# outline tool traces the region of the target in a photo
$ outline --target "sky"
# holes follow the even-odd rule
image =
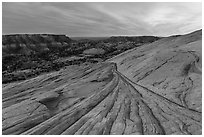
[[[157,2],[152,3],[148,2],[143,3],[139,2],[117,2],[95,3],[87,2],[83,3],[79,2],[75,3],[71,2],[57,2],[43,3],[37,2],[33,3],[29,2],[26,3],[20,2],[15,3],[9,2],[10,3],[2,2],[2,33],[5,34],[32,33],[44,33],[65,34],[71,37],[96,37],[125,35],[134,36],[143,35],[166,36],[178,34],[185,34],[202,28],[202,4],[197,2],[193,3],[185,2],[166,3],[168,2],[161,3]]]

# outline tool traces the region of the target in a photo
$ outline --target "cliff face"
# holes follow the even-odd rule
[[[2,94],[2,130],[3,134],[43,134],[50,135],[56,134],[59,135],[86,134],[139,135],[143,134],[148,135],[172,134],[181,135],[202,134],[202,65],[202,35],[201,30],[193,33],[181,36],[164,38],[153,43],[144,45],[127,51],[104,62],[92,65],[85,64],[78,66],[70,66],[65,69],[43,75],[24,81],[3,85]]]
[[[71,41],[71,39],[65,35],[61,35],[45,34],[17,34],[13,35],[3,35],[2,38],[2,53],[4,57],[4,55],[13,54],[29,54],[32,52],[40,52],[50,50],[50,48],[60,47],[63,46],[68,46]]]

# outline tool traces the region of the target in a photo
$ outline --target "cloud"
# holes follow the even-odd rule
[[[69,3],[61,3],[63,2],[55,3],[3,3],[2,12],[2,29],[4,34],[13,33],[54,33],[67,34],[71,36],[100,36],[123,35],[156,35],[165,36],[173,34],[180,34],[185,33],[196,30],[201,28],[202,10],[201,3],[131,3]]]

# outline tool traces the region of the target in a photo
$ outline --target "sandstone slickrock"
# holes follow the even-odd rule
[[[84,51],[83,50],[83,54],[88,54],[93,55],[104,54],[105,52],[105,50],[98,48],[99,49],[95,48],[90,48],[92,49],[88,49]]]
[[[21,134],[28,135],[38,134],[65,135],[92,134],[117,135],[121,134],[132,135],[141,135],[180,134],[184,135],[195,134],[202,134],[202,102],[201,98],[202,92],[201,88],[202,58],[201,47],[202,49],[201,30],[193,33],[181,36],[165,38],[150,44],[145,45],[125,52],[105,62],[92,65],[69,66],[65,69],[43,75],[27,80],[3,85],[3,91],[2,130],[3,134]]]

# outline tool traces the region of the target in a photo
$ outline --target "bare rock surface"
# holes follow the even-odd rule
[[[61,135],[101,134],[108,135],[141,135],[180,134],[184,135],[195,134],[202,134],[202,102],[201,97],[202,93],[201,64],[202,49],[201,30],[194,33],[182,36],[165,38],[150,44],[145,45],[126,52],[115,57],[105,62],[92,65],[70,66],[59,71],[46,74],[27,80],[3,85],[2,97],[2,130],[3,134],[15,134],[32,135],[38,134],[55,135],[53,134]]]
[[[99,49],[95,48],[90,48],[92,49],[88,49],[84,51],[83,50],[83,54],[88,54],[93,55],[104,54],[105,52],[105,50],[98,48]]]

